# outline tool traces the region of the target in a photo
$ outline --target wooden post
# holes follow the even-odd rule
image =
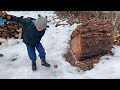
[[[4,42],[5,43],[4,45],[7,49],[8,45],[8,38],[6,38]]]
[[[22,33],[22,28],[21,28],[17,30],[19,33],[17,41],[17,45],[18,44],[20,39],[21,39]]]

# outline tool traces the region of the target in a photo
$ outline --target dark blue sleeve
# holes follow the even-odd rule
[[[9,21],[12,21],[23,24],[24,25],[28,24],[26,23],[32,22],[28,19],[25,19],[20,17],[12,16],[11,15],[11,20]]]

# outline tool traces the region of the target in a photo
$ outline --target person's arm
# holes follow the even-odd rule
[[[6,16],[6,19],[9,21],[13,21],[18,23],[25,24],[30,22],[31,21],[27,19],[23,19],[23,17],[19,17],[11,15],[7,15],[9,16]]]

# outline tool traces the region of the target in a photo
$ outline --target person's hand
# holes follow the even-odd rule
[[[11,16],[7,15],[5,15],[1,18],[4,19],[10,20],[11,18]]]
[[[11,18],[11,16],[7,16],[7,20],[10,20]]]

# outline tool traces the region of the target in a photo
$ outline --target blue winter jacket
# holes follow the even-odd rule
[[[12,21],[17,22],[22,24],[23,28],[23,42],[28,45],[34,46],[35,44],[39,43],[41,39],[45,32],[45,30],[41,31],[37,31],[37,30],[33,22],[31,22],[33,21],[27,18],[23,18],[14,16],[11,15],[11,20],[9,21]]]

